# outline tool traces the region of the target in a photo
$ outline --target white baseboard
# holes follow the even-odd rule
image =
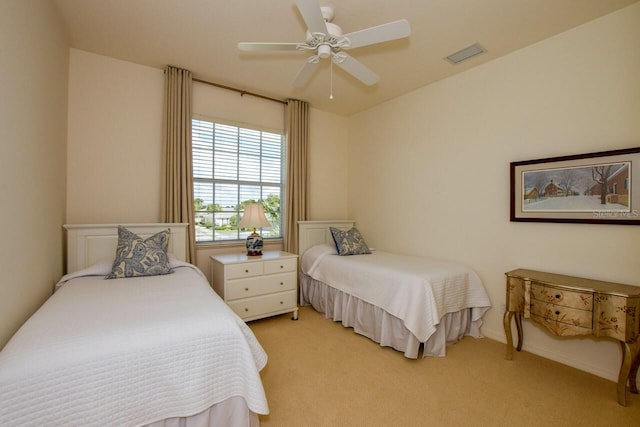
[[[584,361],[555,352],[551,350],[534,345],[530,345],[525,342],[523,345],[523,350],[531,353],[563,364],[595,375],[614,382],[617,382],[619,372],[606,369],[602,369],[602,367],[583,362]],[[483,327],[482,334],[486,337],[505,344],[506,346],[506,339],[504,330],[494,331],[496,330],[485,330]]]

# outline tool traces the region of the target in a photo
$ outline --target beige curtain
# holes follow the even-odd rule
[[[286,190],[284,250],[289,252],[298,253],[298,232],[297,221],[307,220],[307,204],[309,185],[307,173],[309,150],[309,108],[308,103],[298,100],[287,100],[285,129],[288,145],[287,168]]]
[[[162,156],[162,170],[161,221],[171,223],[185,222],[191,224],[188,228],[188,238],[186,256],[186,261],[196,263],[195,242],[193,192],[191,134],[191,102],[192,72],[167,65],[165,72],[164,128]]]

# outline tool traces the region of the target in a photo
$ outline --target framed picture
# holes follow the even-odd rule
[[[640,225],[640,147],[634,148],[516,162],[510,163],[510,178],[511,196],[510,221],[533,222],[590,223]]]

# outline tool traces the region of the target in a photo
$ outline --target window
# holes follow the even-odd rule
[[[238,229],[237,226],[246,202],[261,202],[271,226],[262,229],[261,234],[265,239],[282,237],[281,231],[282,227],[281,202],[283,195],[284,147],[282,134],[212,122],[205,119],[192,119],[192,136],[195,226],[197,243],[244,240],[253,230]]]

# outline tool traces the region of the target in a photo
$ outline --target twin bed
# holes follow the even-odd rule
[[[259,373],[265,365],[268,357],[247,325],[226,305],[195,266],[184,262],[187,224],[137,224],[122,228],[115,225],[67,225],[67,275],[60,280],[53,295],[19,330],[0,353],[0,425],[167,426],[259,426],[259,415],[269,411]],[[299,223],[300,305],[310,305],[332,319],[381,344],[403,352],[406,357],[431,356],[445,356],[445,347],[467,335],[479,337],[482,317],[491,304],[477,273],[459,264],[374,251],[365,255],[338,256],[332,232],[353,230],[353,221],[304,221]],[[165,263],[164,269],[153,265],[154,275],[104,280],[111,276],[139,275],[149,261]],[[136,252],[139,242],[148,244],[149,251],[160,245],[169,256],[154,252],[152,257]],[[344,241],[348,250],[352,242]]]
[[[68,273],[56,286],[56,291],[14,336],[0,353],[0,426],[34,425],[133,426],[246,426],[259,424],[258,414],[268,414],[268,405],[259,374],[268,357],[249,328],[214,292],[200,270],[183,261],[185,253],[186,224],[127,225],[128,230],[145,239],[163,230],[169,230],[168,246],[170,274],[104,280],[111,273],[118,243],[117,226],[67,226]]]
[[[444,356],[447,345],[457,342],[464,336],[481,337],[480,327],[483,315],[491,306],[489,298],[479,277],[474,271],[458,263],[388,253],[372,250],[370,254],[363,254],[342,256],[338,255],[331,228],[344,231],[353,229],[354,221],[302,221],[298,223],[300,263],[300,305],[310,305],[319,312],[384,346],[389,346],[404,353],[407,358],[418,358],[422,346],[422,356]]]

